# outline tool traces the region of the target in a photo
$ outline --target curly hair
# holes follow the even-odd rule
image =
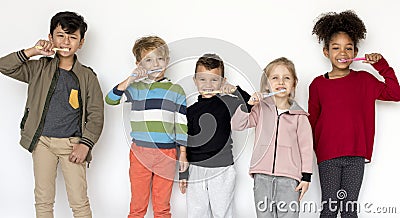
[[[355,12],[351,10],[347,10],[340,13],[332,12],[324,13],[319,16],[313,28],[312,33],[318,37],[318,42],[324,42],[324,46],[327,48],[329,47],[329,43],[333,35],[339,32],[343,32],[349,35],[353,42],[355,47],[361,39],[365,39],[367,31],[363,22],[355,13]]]

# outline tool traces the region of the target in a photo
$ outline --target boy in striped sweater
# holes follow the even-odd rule
[[[151,186],[154,217],[171,217],[170,208],[170,199],[175,173],[177,153],[176,147],[180,147],[180,171],[185,171],[188,166],[186,155],[187,127],[186,112],[186,96],[182,87],[169,81],[164,75],[169,59],[169,51],[165,41],[155,35],[137,39],[133,48],[137,67],[128,78],[113,88],[106,96],[106,103],[113,105],[119,104],[123,94],[127,96],[127,101],[132,104],[130,114],[131,134],[132,142],[130,156],[130,170],[129,170],[132,194],[128,218],[139,217],[144,217],[147,211]]]

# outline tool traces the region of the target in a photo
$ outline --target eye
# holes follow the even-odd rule
[[[283,78],[286,80],[290,80],[292,79],[288,76]]]
[[[158,57],[158,61],[165,61],[165,58],[163,57]]]
[[[274,76],[269,79],[275,80],[279,78],[276,76]]]
[[[348,47],[348,48],[345,49],[351,51],[354,49],[352,47]]]

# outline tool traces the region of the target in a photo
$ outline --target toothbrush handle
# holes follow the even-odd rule
[[[161,72],[163,70],[159,69],[156,69],[158,70],[151,70],[146,72],[146,74],[149,74],[157,72]],[[134,77],[138,75],[134,73],[132,73],[131,76],[135,76]]]
[[[364,57],[359,57],[361,58],[357,58],[351,59],[354,61],[366,60],[366,58]]]

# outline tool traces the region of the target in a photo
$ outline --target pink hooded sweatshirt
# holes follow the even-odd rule
[[[243,112],[239,106],[232,118],[231,123],[233,130],[243,130],[247,128],[255,127],[255,139],[253,152],[249,171],[251,175],[257,173],[278,176],[290,177],[299,181],[304,180],[309,181],[310,179],[304,179],[305,175],[311,178],[313,158],[313,145],[312,130],[307,117],[308,113],[303,110],[295,101],[291,102],[291,106],[288,112],[283,113],[278,116],[277,108],[271,98],[260,100],[260,104],[254,105],[250,113]]]

